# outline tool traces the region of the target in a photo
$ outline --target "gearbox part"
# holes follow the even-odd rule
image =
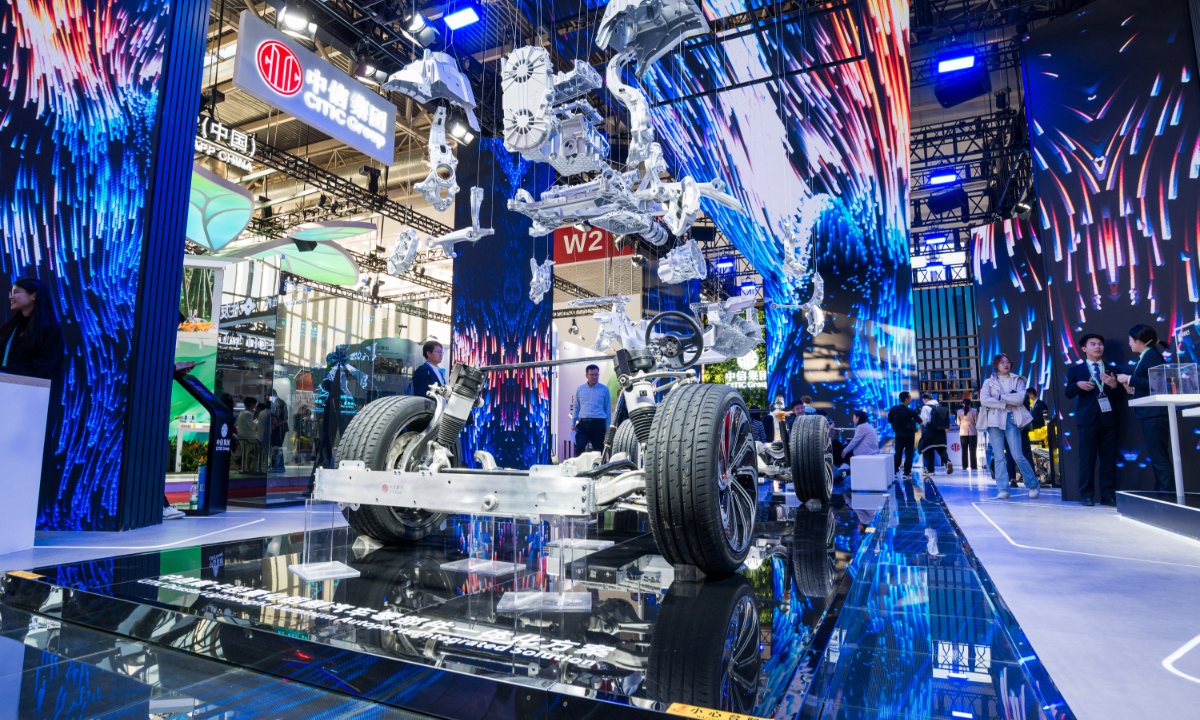
[[[484,192],[482,188],[476,186],[471,188],[470,195],[471,199],[472,227],[461,229],[440,237],[431,239],[429,244],[439,246],[449,258],[456,258],[457,254],[453,249],[454,245],[460,242],[476,242],[483,237],[493,235],[495,231],[490,228],[480,228],[480,213]]]
[[[655,62],[685,39],[710,32],[710,28],[699,7],[691,0],[612,0],[607,6],[596,35],[596,42],[603,47],[608,47],[619,53],[629,52],[640,61],[637,74],[640,79]]]
[[[420,237],[416,230],[408,229],[401,232],[397,238],[397,242],[387,262],[388,273],[392,275],[401,275],[412,267],[420,242]]]
[[[707,315],[709,325],[705,332],[705,346],[707,350],[701,361],[707,364],[720,362],[737,357],[742,357],[764,341],[762,327],[758,322],[754,306],[756,299],[754,295],[749,294],[730,297],[724,301],[712,303],[694,303],[690,305],[693,313]]]
[[[529,296],[531,301],[537,304],[541,302],[547,292],[551,291],[552,285],[552,269],[555,263],[548,258],[540,265],[537,263],[536,258],[530,258],[530,264],[532,272],[531,287]]]
[[[612,310],[595,313],[592,318],[599,324],[599,332],[593,346],[599,351],[604,351],[610,348],[614,340],[619,341],[624,349],[629,350],[641,349],[645,347],[642,337],[643,330],[639,325],[635,325],[627,314],[625,308],[633,299],[629,296],[605,296],[593,298],[581,298],[570,301],[568,305],[575,308],[612,306]]]
[[[564,177],[586,172],[599,172],[607,167],[604,161],[608,157],[610,150],[609,140],[583,115],[573,115],[567,119],[557,122],[548,140],[540,151],[543,158]]]
[[[557,73],[553,77],[553,94],[550,104],[558,106],[584,96],[593,90],[599,89],[603,84],[602,79],[597,71],[588,63],[577,59],[573,64],[573,70]]]
[[[387,90],[399,92],[421,103],[427,103],[436,99],[443,99],[465,110],[471,127],[479,133],[480,127],[474,112],[476,104],[470,84],[460,70],[456,60],[448,54],[425,49],[423,57],[408,64],[401,70],[391,75],[382,87]]]
[[[659,265],[658,271],[659,279],[668,284],[675,284],[691,280],[704,279],[707,275],[707,264],[698,244],[694,239],[689,239],[686,243],[670,251]]]
[[[443,107],[439,107],[435,112],[429,135],[430,171],[425,180],[414,186],[438,212],[444,212],[451,206],[459,188],[456,182],[456,172],[457,162],[446,139],[446,131],[445,124],[448,111]]]
[[[543,47],[527,46],[516,49],[502,60],[501,79],[503,91],[504,119],[504,144],[509,151],[519,153],[528,160],[541,162],[540,149],[547,141],[555,123],[551,108],[554,91],[554,74],[548,52]]]

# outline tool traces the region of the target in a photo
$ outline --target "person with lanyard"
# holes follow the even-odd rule
[[[46,284],[37,279],[23,278],[14,282],[9,294],[10,318],[0,326],[0,372],[9,374],[47,379],[51,379],[64,357],[64,345],[62,332],[53,310]]]
[[[1010,471],[1004,455],[1006,446],[1010,457],[1014,460],[1032,499],[1039,498],[1040,486],[1036,474],[1029,460],[1021,451],[1021,429],[1030,424],[1032,417],[1024,405],[1026,397],[1026,380],[1021,376],[1011,372],[1012,360],[1004,353],[995,354],[992,362],[993,372],[985,382],[980,393],[980,403],[985,412],[978,422],[978,426],[986,430],[989,446],[992,450],[998,499],[1010,499]]]
[[[1141,421],[1144,439],[1155,477],[1154,491],[1175,491],[1174,469],[1171,453],[1169,420],[1167,407],[1134,407],[1134,416]],[[1140,323],[1129,331],[1129,347],[1140,357],[1132,373],[1117,375],[1117,382],[1122,383],[1128,392],[1137,398],[1150,396],[1149,369],[1165,363],[1160,348],[1165,349],[1165,345],[1159,341],[1156,330]]]
[[[575,434],[576,450],[576,457],[582,454],[589,444],[594,451],[603,451],[606,430],[611,421],[611,394],[608,386],[599,384],[600,369],[596,364],[590,364],[585,369],[587,381],[577,389],[572,409],[572,430]]]
[[[446,384],[446,380],[443,369],[438,367],[442,361],[444,353],[443,345],[436,340],[429,340],[423,346],[423,355],[426,362],[414,371],[412,379],[413,396],[425,398],[428,390],[431,386],[442,386]]]
[[[1101,505],[1115,506],[1115,478],[1121,405],[1125,393],[1117,389],[1117,367],[1103,361],[1104,339],[1101,335],[1088,333],[1080,337],[1078,345],[1085,355],[1084,360],[1068,368],[1065,392],[1066,397],[1075,399],[1078,436],[1078,487],[1083,506],[1093,506],[1093,481],[1097,475]]]

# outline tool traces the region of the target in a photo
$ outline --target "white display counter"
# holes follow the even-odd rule
[[[4,500],[2,519],[0,523],[0,555],[33,548],[51,380],[0,374],[0,406],[5,409],[0,415],[0,458],[4,458],[4,472],[0,474],[0,495]]]

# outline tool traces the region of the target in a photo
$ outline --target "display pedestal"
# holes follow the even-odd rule
[[[1200,394],[1186,394],[1166,395],[1158,394],[1128,401],[1131,407],[1168,407],[1168,412],[1174,475],[1176,482],[1177,503],[1182,506],[1186,506],[1180,448],[1180,443],[1178,427],[1177,408],[1196,405],[1200,405]],[[1200,408],[1183,411],[1185,417],[1200,416]]]
[[[4,470],[0,475],[0,494],[4,499],[3,522],[0,522],[0,555],[33,548],[42,468],[43,451],[51,380],[0,374],[0,408],[5,409],[0,415],[0,458],[3,458]]]
[[[288,565],[288,570],[306,582],[317,582],[334,579],[359,577],[361,572],[335,558],[335,518],[339,513],[337,503],[323,503],[316,506],[311,499],[305,502],[305,520],[304,541],[301,564]]]

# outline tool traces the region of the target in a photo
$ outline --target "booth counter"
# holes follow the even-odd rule
[[[0,474],[0,497],[4,497],[5,513],[4,521],[0,523],[0,555],[33,548],[51,380],[0,374],[0,406],[5,409],[0,415],[0,458],[4,458],[4,472]]]

